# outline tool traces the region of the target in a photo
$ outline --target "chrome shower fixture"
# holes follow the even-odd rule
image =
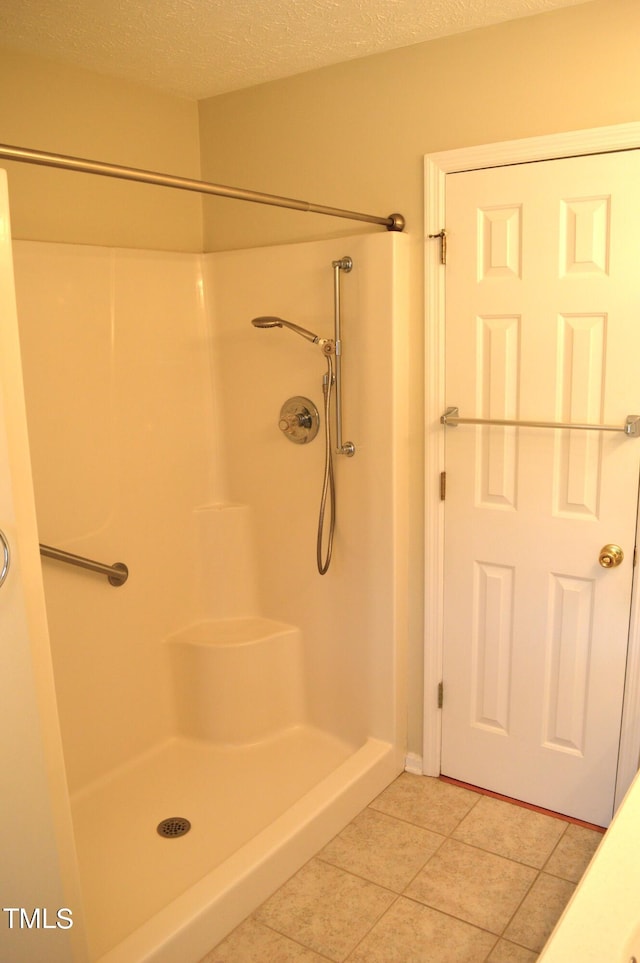
[[[293,331],[312,343],[317,344],[322,343],[320,337],[312,332],[298,325],[280,318],[272,316],[263,316],[252,319],[251,323],[254,327],[263,328],[285,327]]]
[[[327,371],[323,378],[322,385],[324,400],[325,438],[325,465],[319,515],[316,549],[318,570],[321,575],[325,575],[331,562],[335,519],[335,486],[331,427],[332,417],[332,395],[335,388],[335,406],[334,411],[337,442],[334,454],[352,457],[356,451],[353,442],[342,442],[342,429],[341,357],[342,353],[341,331],[340,272],[349,273],[354,265],[350,256],[332,261],[334,280],[334,335],[332,339],[322,338],[305,328],[276,316],[261,316],[252,319],[251,324],[258,328],[286,327],[312,343],[317,344],[326,358]],[[305,432],[311,426],[307,424],[310,406],[315,407],[308,400],[298,396],[288,401],[305,405],[301,421],[301,411],[295,406],[293,411],[282,410],[279,426],[289,439],[301,443],[312,439],[306,437]],[[325,524],[325,512],[329,505],[330,519],[326,550],[322,550]],[[301,433],[301,437],[293,437],[293,433]]]

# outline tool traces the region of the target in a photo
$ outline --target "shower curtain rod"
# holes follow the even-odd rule
[[[185,190],[285,208],[367,222],[384,226],[390,231],[402,232],[406,222],[402,214],[396,213],[382,217],[315,204],[305,201],[186,178],[75,157],[8,145],[0,144],[0,158],[26,163],[99,175]]]

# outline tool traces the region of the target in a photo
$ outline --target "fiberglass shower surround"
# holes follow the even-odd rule
[[[325,431],[325,456],[316,545],[316,560],[319,574],[326,574],[331,563],[336,515],[336,492],[333,462],[332,423],[332,414],[335,414],[336,454],[352,457],[355,453],[354,442],[342,442],[342,358],[343,350],[340,287],[340,272],[350,273],[353,267],[353,261],[348,255],[331,262],[334,275],[334,339],[324,338],[294,323],[275,316],[262,316],[252,319],[252,325],[261,329],[286,328],[321,348],[327,362],[327,370],[322,382]],[[315,434],[300,432],[300,428],[312,429],[313,419],[306,406],[300,411],[292,411],[289,417],[281,418],[280,427],[289,439],[298,443],[313,439]],[[327,504],[329,509],[329,531],[326,542],[326,550],[323,545]]]
[[[311,212],[384,226],[389,232],[403,232],[406,221],[401,213],[394,213],[386,217],[377,216],[280,196],[108,163],[12,145],[0,144],[0,159],[84,173],[149,184],[307,212]],[[335,322],[333,343],[311,335],[310,340],[320,343],[327,358],[328,370],[323,389],[325,404],[326,454],[317,539],[317,567],[321,575],[325,575],[331,562],[335,519],[336,500],[330,429],[331,397],[335,389],[336,453],[351,456],[356,452],[353,442],[342,442],[341,338],[340,333],[340,294],[339,271],[349,272],[352,268],[351,258],[344,257],[332,262],[334,273],[334,312]],[[114,563],[111,574],[105,571],[108,565],[48,546],[41,546],[41,555],[108,575],[111,585],[122,585],[128,574],[127,566],[123,563]],[[253,321],[258,327],[285,326],[308,338],[311,333],[294,324],[277,319],[260,318]],[[323,551],[323,536],[327,497],[330,497],[330,525],[326,551]],[[335,354],[335,366],[331,357]]]
[[[289,332],[257,332],[248,323],[266,299],[292,318],[304,299],[304,329],[322,331],[335,240],[203,256],[116,250],[32,242],[15,242],[16,280],[38,519],[42,538],[87,557],[126,557],[131,575],[116,592],[97,574],[46,560],[43,564],[48,622],[80,877],[93,963],[164,963],[172,958],[194,963],[386,786],[402,766],[402,708],[395,689],[401,566],[400,519],[404,504],[392,457],[406,421],[399,400],[407,378],[391,376],[404,330],[396,274],[408,246],[400,235],[369,234],[348,240],[357,267],[344,291],[350,350],[345,361],[345,409],[359,450],[353,459],[336,459],[336,478],[345,525],[329,582],[315,577],[309,492],[316,493],[322,468],[322,446],[284,444],[276,413],[288,391],[312,397],[319,391],[321,350]],[[174,816],[191,823],[189,833],[166,840],[155,828]],[[52,397],[66,418],[49,419]]]
[[[312,397],[319,388],[321,345],[253,331],[246,320],[277,303],[284,329],[321,333],[331,289],[327,266],[343,262],[333,240],[204,256],[33,242],[13,243],[29,434],[40,536],[67,558],[42,564],[56,703],[47,704],[42,723],[62,731],[68,809],[75,840],[67,862],[83,897],[86,925],[74,915],[74,932],[86,932],[91,963],[195,963],[379,793],[403,767],[404,703],[400,679],[406,519],[400,465],[404,424],[405,287],[408,244],[396,229],[347,239],[357,268],[343,291],[348,328],[344,408],[359,451],[353,460],[336,459],[335,478],[345,524],[329,580],[315,580],[307,492],[320,486],[322,446],[284,444],[274,420],[286,394]],[[325,357],[327,389],[336,385],[337,336]],[[167,839],[155,830],[177,816],[188,832]],[[59,564],[73,558],[93,563],[95,569]],[[126,558],[130,577],[114,567],[113,558]],[[96,572],[122,582],[117,593]]]

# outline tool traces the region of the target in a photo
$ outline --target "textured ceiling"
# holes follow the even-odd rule
[[[0,44],[142,83],[183,96],[198,99],[280,78],[320,67],[488,25],[580,3],[587,0],[0,0]]]

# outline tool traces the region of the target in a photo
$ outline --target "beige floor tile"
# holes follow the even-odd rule
[[[541,869],[568,825],[565,821],[483,795],[478,803],[459,825],[452,835],[457,839],[531,866]]]
[[[430,860],[405,891],[405,895],[498,935],[502,933],[536,878],[536,870],[524,865],[467,845],[449,838]]]
[[[576,887],[573,883],[541,872],[504,934],[505,938],[535,951],[540,952],[573,892]]]
[[[472,791],[446,783],[431,777],[413,775],[405,772],[400,775],[386,790],[371,803],[371,808],[410,822],[443,835],[449,835],[478,801],[480,797]]]
[[[326,963],[326,958],[275,932],[253,918],[249,918],[235,930],[199,963],[268,963],[321,963]]]
[[[533,951],[501,939],[488,958],[487,963],[533,963],[538,959],[538,954]]]
[[[496,939],[494,935],[422,905],[401,897],[361,943],[350,957],[348,963],[483,963]]]
[[[319,858],[388,888],[400,893],[444,841],[443,836],[369,808],[360,814],[333,840],[318,854]]]
[[[583,875],[603,836],[604,835],[596,831],[570,824],[544,867],[545,872],[577,883]]]
[[[394,894],[385,889],[314,858],[308,863],[259,908],[254,915],[256,919],[288,937],[339,963],[343,961],[396,898]]]

